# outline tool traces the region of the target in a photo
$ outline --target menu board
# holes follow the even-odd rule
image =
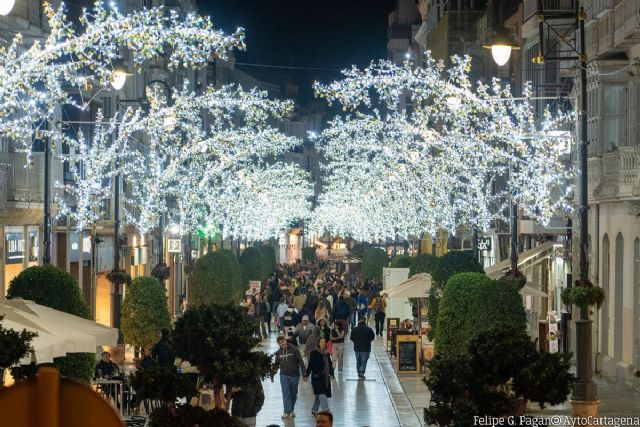
[[[403,372],[413,372],[418,371],[417,348],[418,343],[414,340],[408,341],[402,341],[398,340],[398,348],[397,352],[398,356],[398,371]]]

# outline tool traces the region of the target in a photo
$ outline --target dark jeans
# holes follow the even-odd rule
[[[382,336],[383,334],[384,328],[385,316],[386,316],[384,312],[377,312],[379,313],[375,313],[375,325],[376,335],[378,335]]]
[[[358,375],[364,375],[364,374],[366,370],[367,363],[369,356],[370,352],[355,352],[356,356],[357,367],[357,371]]]

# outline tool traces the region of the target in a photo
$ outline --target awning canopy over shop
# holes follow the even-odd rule
[[[386,291],[388,298],[421,298],[426,296],[431,287],[431,276],[425,273],[421,273],[415,275]]]
[[[525,285],[519,292],[524,295],[540,297],[548,297],[548,295],[542,291],[536,288],[531,282],[527,282]]]
[[[536,247],[518,254],[518,267],[524,266],[525,270],[527,262],[528,262],[541,254],[553,249],[555,247],[562,246],[562,243],[554,241],[548,241]],[[485,268],[485,272],[491,279],[497,279],[503,276],[510,268],[511,264],[510,259],[506,259],[499,262],[492,266]]]

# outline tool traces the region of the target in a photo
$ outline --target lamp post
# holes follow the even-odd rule
[[[114,194],[114,260],[113,267],[114,271],[120,270],[120,228],[121,224],[120,213],[120,196],[121,178],[120,173],[117,173],[114,180],[115,189]],[[111,296],[111,311],[112,327],[119,328],[120,326],[122,295],[122,283],[112,283]],[[127,77],[132,75],[123,63],[117,63],[113,68],[111,84],[114,90],[120,90],[124,87]],[[164,216],[160,214],[159,223],[159,264],[162,264],[164,248],[163,241]],[[122,114],[121,107],[122,103],[136,103],[140,104],[144,103],[145,98],[135,99],[121,99],[116,96],[116,109],[119,120]],[[170,87],[166,82],[159,80],[153,80],[144,85],[147,87],[153,84],[163,84],[167,91],[168,98],[171,99],[171,91]]]
[[[588,109],[587,88],[587,62],[585,32],[585,26],[586,14],[579,0],[575,0],[573,12],[564,12],[557,14],[545,14],[543,0],[538,0],[539,54],[533,59],[534,63],[542,64],[547,60],[575,60],[579,63],[580,73],[580,92],[578,160],[578,213],[580,236],[579,264],[580,268],[579,285],[584,286],[589,284],[588,265],[588,164],[587,113]],[[577,380],[572,391],[572,415],[577,416],[597,416],[598,412],[597,387],[593,380],[592,351],[592,321],[589,316],[589,307],[580,307],[579,318],[575,320],[576,330],[576,362]],[[575,55],[558,57],[546,55],[544,42],[545,38],[544,30],[545,26],[558,36],[559,42],[571,49]],[[555,20],[566,20],[571,18],[575,19],[573,26],[576,34],[579,30],[579,46],[577,37],[573,43],[561,32],[554,28],[551,23]]]

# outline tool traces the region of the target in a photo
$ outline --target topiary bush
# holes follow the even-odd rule
[[[392,258],[390,265],[393,268],[410,268],[412,263],[412,259],[410,256],[406,255],[397,255]]]
[[[449,278],[458,273],[471,272],[484,273],[484,270],[470,252],[463,252],[457,251],[448,253],[440,257],[426,258],[424,264],[432,278],[432,286],[427,301],[428,312],[427,317],[430,327],[428,334],[428,338],[432,340],[435,338],[438,322],[440,299],[444,288]]]
[[[150,418],[150,427],[192,427],[196,426],[211,427],[246,427],[246,424],[237,418],[233,417],[226,411],[218,408],[207,411],[198,406],[192,406],[188,405],[179,406],[175,408],[161,407],[152,412]]]
[[[276,266],[276,260],[275,249],[271,245],[265,244],[259,248],[261,252],[262,257],[261,258],[262,268],[262,272],[264,279],[268,278],[273,272]]]
[[[370,248],[365,255],[362,265],[361,275],[363,279],[375,279],[379,282],[382,282],[382,278],[383,268],[388,266],[388,256],[384,250],[377,248]]]
[[[139,347],[148,347],[158,340],[162,328],[169,328],[171,324],[165,289],[155,277],[136,277],[128,288],[122,305],[121,330],[126,343]]]
[[[190,305],[204,305],[213,303],[224,304],[233,302],[237,303],[243,298],[244,294],[248,287],[243,280],[243,275],[240,265],[232,252],[228,250],[219,250],[200,257],[195,264],[190,283]]]
[[[197,366],[200,373],[205,376],[211,376],[216,384],[251,384],[275,374],[274,365],[269,355],[261,351],[253,351],[260,341],[253,336],[255,329],[255,322],[250,321],[244,308],[234,305],[225,305],[212,304],[201,306],[191,307],[177,320],[172,335],[173,348],[177,356],[185,360],[189,360],[191,364]]]
[[[51,265],[45,265],[31,267],[23,271],[10,282],[6,298],[23,298],[48,307],[87,319],[91,319],[90,309],[82,297],[79,286],[74,277],[65,271]],[[69,353],[66,357],[54,358],[54,364],[60,370],[60,374],[64,377],[85,382],[89,382],[93,374],[95,363],[95,353]]]
[[[467,272],[484,273],[484,270],[478,261],[473,256],[472,252],[460,251],[452,251],[438,258],[438,262],[434,263],[430,273],[434,282],[443,287],[453,275]]]
[[[262,251],[255,247],[248,247],[242,253],[239,260],[245,276],[247,280],[256,281],[261,281],[265,279],[262,261]]]
[[[526,330],[526,317],[520,295],[515,288],[500,281],[494,281],[479,273],[461,273],[450,278],[443,292],[439,307],[437,326],[435,334],[435,351],[451,355],[467,354],[469,341],[477,334],[486,330],[497,327],[509,327],[519,330]]]
[[[434,268],[435,264],[439,261],[439,258],[431,254],[419,254],[416,256],[411,258],[410,272],[410,276],[421,273],[426,273],[430,274]]]
[[[534,343],[524,330],[506,326],[496,326],[475,335],[468,343],[468,353],[451,355],[444,353],[438,354],[427,364],[431,374],[424,379],[431,392],[430,406],[424,410],[424,419],[429,425],[448,426],[467,426],[474,425],[474,417],[480,416],[501,417],[518,415],[518,400],[537,402],[542,409],[547,404],[556,405],[565,402],[575,380],[574,376],[570,373],[569,356],[537,351]]]

